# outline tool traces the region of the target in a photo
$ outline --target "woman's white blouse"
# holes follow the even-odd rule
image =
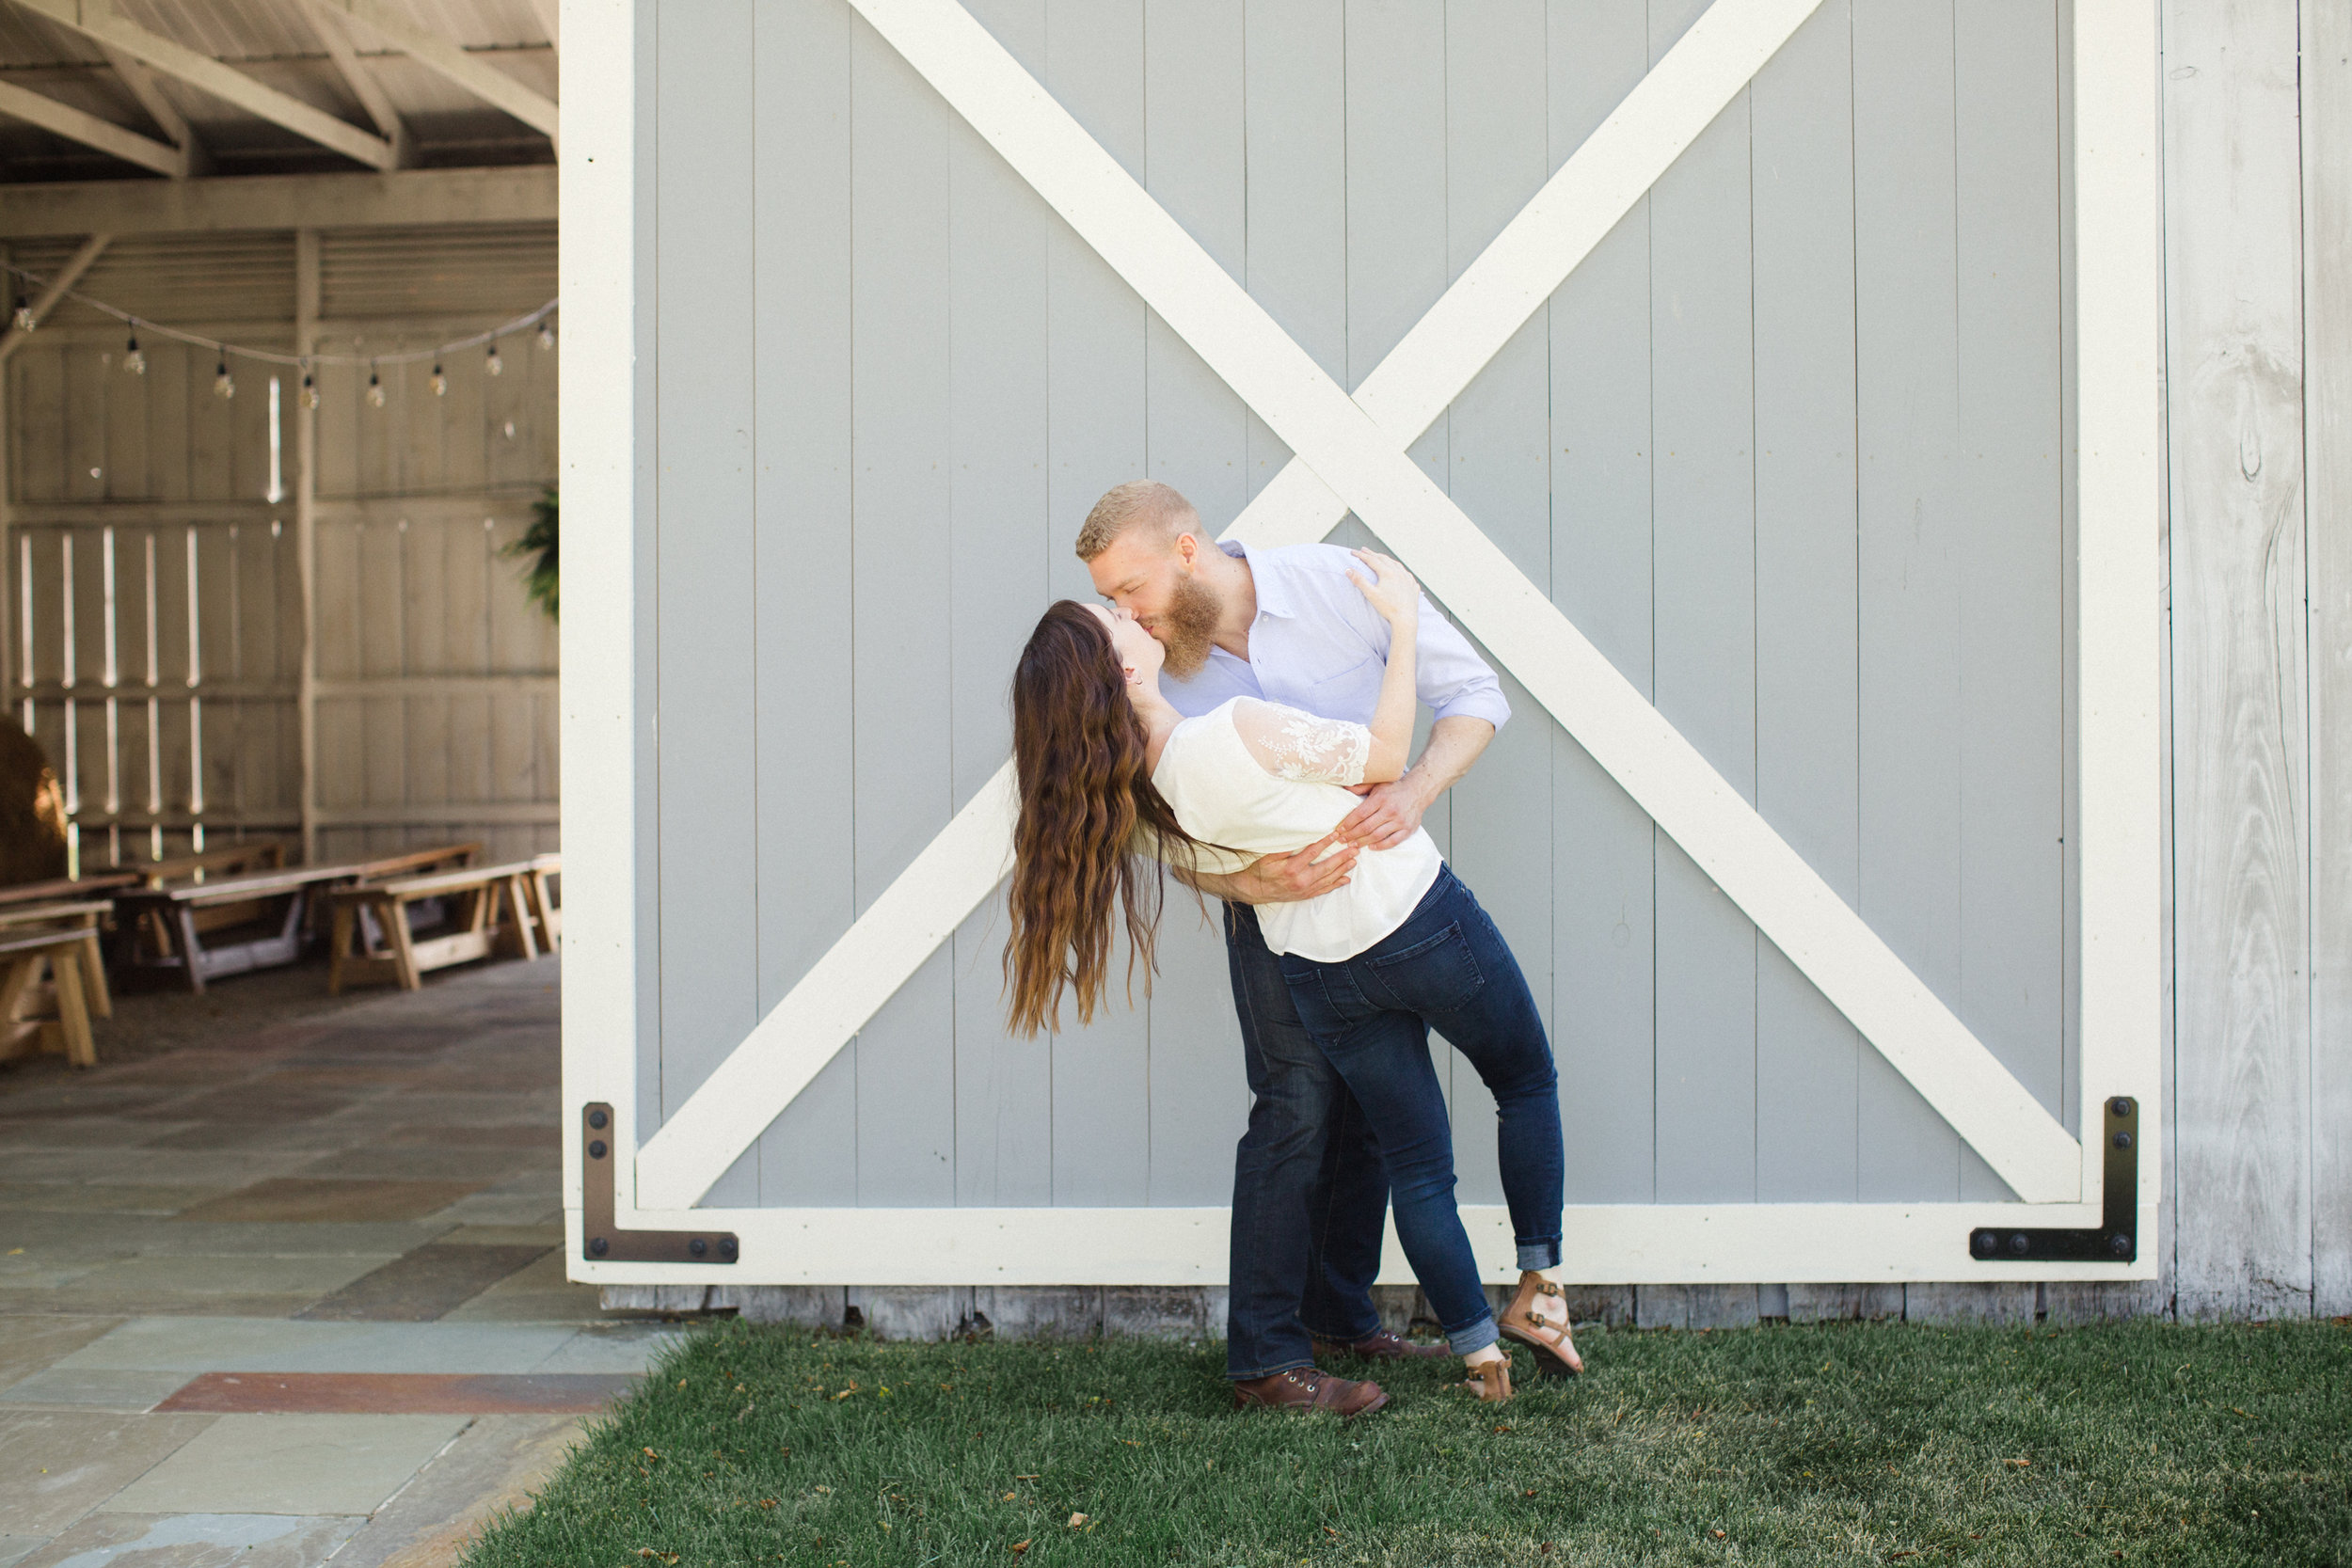
[[[1152,780],[1188,834],[1238,853],[1238,858],[1209,857],[1202,870],[1234,870],[1262,855],[1293,852],[1325,836],[1361,802],[1343,785],[1361,782],[1373,736],[1365,727],[1242,696],[1179,724],[1167,741]],[[1349,884],[1311,899],[1257,906],[1260,927],[1269,950],[1333,963],[1363,952],[1400,927],[1435,881],[1443,862],[1426,831],[1419,830],[1394,848],[1362,852]]]

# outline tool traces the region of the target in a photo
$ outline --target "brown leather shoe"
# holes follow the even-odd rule
[[[1237,1410],[1254,1407],[1305,1411],[1330,1410],[1344,1418],[1375,1411],[1387,1404],[1389,1396],[1375,1382],[1342,1379],[1309,1367],[1232,1384],[1234,1406]]]
[[[1452,1354],[1446,1346],[1417,1344],[1392,1331],[1383,1329],[1363,1338],[1349,1342],[1318,1338],[1314,1341],[1317,1352],[1331,1354],[1346,1354],[1367,1359],[1401,1361],[1430,1358],[1444,1358]]]

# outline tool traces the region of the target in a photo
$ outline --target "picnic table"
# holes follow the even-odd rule
[[[104,898],[13,904],[0,909],[0,1060],[38,1050],[62,1052],[76,1068],[94,1067],[97,1053],[89,1016],[111,1017],[111,999],[99,949],[99,920],[111,907]],[[53,1021],[40,1017],[44,969],[58,1017]]]
[[[297,961],[304,944],[306,913],[322,890],[465,864],[481,849],[476,842],[351,862],[261,871],[189,883],[127,890],[117,894],[118,927],[117,966],[127,971],[178,973],[192,991],[200,992],[210,979]]]
[[[328,895],[333,913],[330,940],[330,991],[339,993],[347,983],[391,979],[406,990],[421,990],[422,972],[487,957],[502,948],[530,959],[553,949],[557,926],[548,880],[560,872],[560,857],[543,854],[532,860],[368,882],[334,889]],[[456,911],[437,933],[424,935],[410,911],[429,903],[442,903]]]

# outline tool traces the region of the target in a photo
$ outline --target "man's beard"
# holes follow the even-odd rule
[[[1164,646],[1164,672],[1175,680],[1188,680],[1205,665],[1223,610],[1221,598],[1194,576],[1179,576],[1167,610],[1155,619],[1153,629]]]

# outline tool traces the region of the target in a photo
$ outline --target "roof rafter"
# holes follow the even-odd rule
[[[312,8],[310,20],[339,73],[380,132],[393,146],[398,166],[407,166],[411,162],[411,142],[405,121],[375,76],[358,55],[342,17],[325,8]]]
[[[371,167],[388,170],[396,165],[391,143],[258,82],[217,60],[131,23],[114,12],[111,0],[16,0],[19,5],[102,44],[112,45],[144,64]]]
[[[103,119],[11,83],[0,82],[0,114],[27,121],[52,133],[174,179],[186,177],[188,159],[184,150],[131,131]]]
[[[113,70],[166,136],[183,154],[183,167],[174,177],[183,178],[210,173],[211,160],[190,125],[162,92],[151,72],[143,63],[113,44],[101,42],[100,47]]]
[[[382,0],[307,0],[310,8],[358,21],[429,70],[553,139],[558,134],[558,104],[443,36],[421,29]]]

